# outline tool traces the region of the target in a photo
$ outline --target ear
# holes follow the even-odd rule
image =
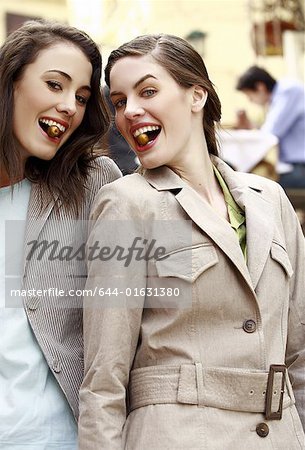
[[[208,97],[208,94],[206,90],[200,86],[195,86],[193,87],[192,98],[192,110],[193,112],[197,112],[201,111],[204,107]]]

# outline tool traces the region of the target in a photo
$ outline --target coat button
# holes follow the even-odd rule
[[[52,368],[55,373],[60,373],[62,369],[60,361],[58,359],[54,359],[52,362]]]
[[[266,437],[269,433],[269,428],[267,424],[265,423],[259,423],[256,428],[256,433],[261,437]]]
[[[254,320],[250,319],[249,320],[245,320],[245,322],[243,324],[243,330],[248,333],[252,333],[256,331],[256,322]]]
[[[27,302],[27,307],[30,311],[34,311],[37,310],[40,304],[40,298],[38,297],[31,297]]]

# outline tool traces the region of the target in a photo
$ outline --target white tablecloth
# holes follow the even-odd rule
[[[224,129],[217,132],[220,145],[220,156],[237,171],[245,172],[249,172],[262,160],[263,160],[268,151],[278,143],[278,138],[274,135],[257,130],[236,130]]]

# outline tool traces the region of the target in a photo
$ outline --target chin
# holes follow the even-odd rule
[[[40,159],[48,161],[53,159],[56,155],[62,146],[62,142],[61,145],[58,147],[51,149],[46,150],[45,152],[40,152],[42,153],[38,156]]]
[[[56,153],[57,152],[51,152],[53,153],[49,152],[51,153],[36,154],[30,155],[32,156],[43,161],[50,161],[55,157]]]
[[[145,158],[145,157],[143,158],[139,158],[141,165],[146,169],[154,169],[162,166],[166,164],[162,161],[155,159]]]
[[[56,152],[49,152],[51,153],[40,154],[42,155],[37,155],[38,158],[46,161],[52,160],[56,154]]]
[[[155,162],[144,162],[140,161],[142,166],[146,169],[154,169],[159,167],[163,165],[163,164]]]

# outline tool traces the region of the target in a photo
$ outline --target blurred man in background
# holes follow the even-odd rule
[[[237,90],[242,91],[248,98],[252,102],[267,108],[267,113],[264,122],[261,127],[262,131],[271,133],[279,139],[279,163],[278,167],[279,179],[279,183],[285,188],[305,188],[305,91],[303,85],[294,80],[283,80],[277,81],[265,70],[257,66],[252,66],[243,74],[239,78],[236,86]],[[251,124],[245,112],[238,116],[237,128],[250,128]]]

